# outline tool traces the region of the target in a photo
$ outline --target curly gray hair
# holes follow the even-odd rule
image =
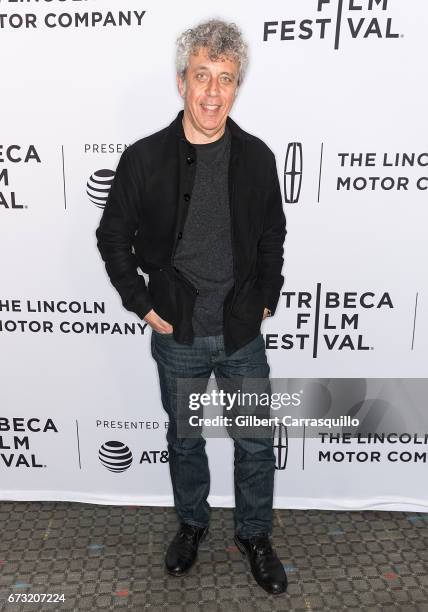
[[[238,87],[242,82],[248,65],[248,46],[242,38],[241,31],[235,23],[227,23],[219,19],[212,19],[201,23],[195,27],[184,31],[176,40],[176,68],[177,74],[184,78],[188,65],[190,54],[198,52],[199,48],[203,47],[207,49],[208,55],[211,61],[216,61],[221,56],[225,56],[238,62],[239,66],[239,70],[237,83]]]

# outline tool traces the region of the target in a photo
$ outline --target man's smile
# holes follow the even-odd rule
[[[208,111],[216,111],[220,109],[221,107],[221,105],[215,104],[206,104],[202,103],[201,106],[203,110]]]

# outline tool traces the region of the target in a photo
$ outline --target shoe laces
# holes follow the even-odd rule
[[[183,523],[180,528],[179,533],[178,531],[177,537],[181,539],[184,539],[189,542],[193,543],[193,541],[197,533],[198,528],[189,524]]]
[[[255,550],[257,554],[262,555],[267,555],[272,554],[272,546],[270,542],[269,537],[265,535],[256,535],[258,536],[253,536],[249,538],[249,542],[251,547]]]

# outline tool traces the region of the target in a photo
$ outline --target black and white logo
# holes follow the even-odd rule
[[[94,172],[87,181],[86,192],[91,202],[100,208],[104,208],[106,203],[109,192],[115,175],[114,171],[107,169],[101,169]]]
[[[298,142],[292,142],[288,144],[286,154],[284,168],[284,197],[286,203],[297,203],[299,200],[301,188],[303,164],[302,151],[302,145]]]
[[[375,349],[374,344],[369,342],[363,327],[364,319],[368,317],[377,317],[378,324],[385,320],[385,326],[390,321],[387,314],[395,308],[390,292],[383,290],[375,292],[368,290],[345,291],[330,289],[325,289],[319,281],[315,291],[282,291],[282,307],[292,312],[295,319],[295,332],[292,328],[292,323],[288,324],[287,332],[281,335],[273,333],[266,334],[266,349],[279,348],[289,350],[311,350],[314,358],[318,357],[320,352],[331,351],[345,352],[350,351],[370,351]]]
[[[13,172],[8,171],[21,164],[30,164],[31,170],[31,181],[34,177],[34,170],[35,166],[42,163],[41,158],[34,144],[23,146],[16,144],[8,144],[4,145],[0,142],[0,210],[22,210],[28,208],[28,204],[20,201],[20,199],[12,186],[11,179],[13,183]]]
[[[132,453],[128,446],[119,441],[106,441],[101,447],[99,451],[99,457],[100,461],[105,468],[112,472],[119,473],[126,471],[131,466],[133,458]]]
[[[275,455],[276,460],[275,464],[275,468],[279,470],[285,470],[287,462],[288,454],[288,433],[287,428],[284,424],[279,424],[274,426],[273,431],[273,447]]]

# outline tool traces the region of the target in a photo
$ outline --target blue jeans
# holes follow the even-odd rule
[[[229,356],[225,355],[223,335],[194,338],[192,345],[184,345],[175,341],[172,334],[165,334],[152,330],[151,343],[151,353],[157,364],[163,406],[169,417],[167,436],[170,472],[176,512],[180,520],[201,527],[209,526],[210,506],[207,500],[210,487],[210,477],[207,454],[205,450],[206,440],[201,436],[194,438],[182,438],[177,436],[177,378],[200,378],[205,390],[213,369],[216,378],[248,377],[269,379],[270,368],[267,362],[264,340],[261,333],[248,343]],[[275,460],[271,437],[245,438],[234,436],[234,481],[235,503],[234,519],[235,533],[244,538],[263,533],[272,534],[272,513]]]

